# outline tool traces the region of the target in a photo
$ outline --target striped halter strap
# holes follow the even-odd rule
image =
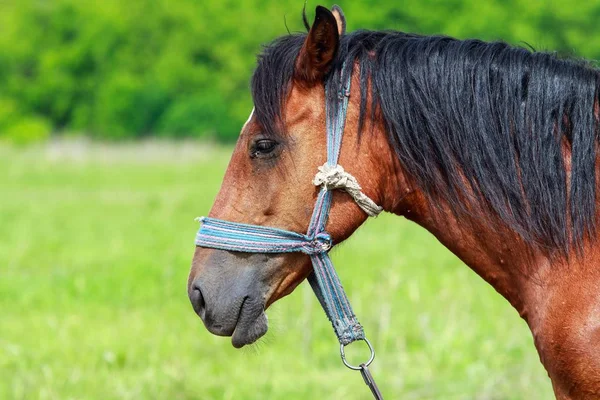
[[[199,246],[229,251],[253,253],[278,253],[301,252],[310,256],[314,270],[308,279],[315,294],[332,324],[339,342],[342,360],[347,367],[360,371],[376,399],[383,399],[367,367],[373,361],[375,353],[354,313],[329,256],[328,252],[334,244],[331,237],[325,230],[332,201],[332,189],[344,189],[369,216],[375,216],[383,210],[362,192],[355,178],[346,172],[337,163],[339,156],[349,100],[352,71],[346,71],[347,77],[343,79],[345,67],[342,67],[339,81],[333,77],[326,86],[326,98],[329,99],[331,90],[336,90],[338,96],[333,108],[328,107],[330,101],[326,101],[327,151],[327,162],[319,168],[313,183],[321,187],[316,202],[307,233],[303,234],[270,227],[237,223],[206,217],[199,218],[202,225],[196,236],[195,244]],[[371,355],[368,361],[357,366],[349,364],[345,358],[344,349],[346,345],[359,340],[365,341],[369,347]]]

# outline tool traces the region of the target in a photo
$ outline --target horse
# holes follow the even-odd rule
[[[519,313],[530,328],[539,357],[550,378],[557,399],[600,399],[600,241],[597,234],[599,169],[597,149],[600,130],[600,72],[585,62],[497,42],[419,35],[393,31],[345,31],[345,16],[337,6],[332,10],[319,6],[312,27],[304,17],[307,33],[295,33],[277,38],[260,53],[251,83],[254,108],[242,129],[209,217],[305,233],[318,192],[310,180],[326,156],[326,110],[337,102],[337,94],[326,92],[327,83],[346,75],[352,80],[339,163],[360,182],[361,190],[385,211],[406,218],[422,226],[500,293]],[[251,254],[196,246],[188,281],[188,294],[194,309],[211,333],[230,337],[237,348],[254,342],[267,332],[266,308],[294,290],[313,270],[307,254]],[[335,244],[345,241],[367,218],[367,214],[345,192],[335,191],[326,228]]]

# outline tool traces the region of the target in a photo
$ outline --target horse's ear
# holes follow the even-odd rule
[[[336,20],[338,28],[338,32],[340,37],[344,35],[346,31],[346,21],[345,16],[342,10],[338,5],[334,5],[332,8],[332,13],[334,16]]]
[[[295,71],[295,78],[299,81],[310,86],[321,82],[329,70],[338,50],[339,42],[338,22],[332,12],[321,6],[317,6],[315,20],[300,51],[296,62]]]

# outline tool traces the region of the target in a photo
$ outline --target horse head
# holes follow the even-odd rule
[[[317,7],[315,20],[308,33],[283,37],[261,55],[252,82],[252,91],[255,107],[242,129],[222,184],[208,217],[235,222],[279,228],[295,232],[306,232],[318,192],[313,180],[318,168],[326,159],[326,80],[342,68],[337,59],[341,36],[346,28],[343,14],[337,6],[331,11],[322,7]],[[217,335],[232,336],[232,345],[239,347],[254,342],[267,331],[266,307],[291,292],[312,272],[309,256],[302,254],[251,254],[205,248],[198,246],[195,251],[188,283],[188,293],[193,306],[209,331]],[[360,84],[356,70],[351,78],[357,82],[351,90],[339,163],[359,181],[363,191],[377,203],[386,206],[382,195],[396,177],[397,171],[389,171],[389,165],[395,165],[384,134],[373,136],[382,140],[360,140]],[[326,229],[337,244],[351,235],[368,217],[347,194],[335,193]],[[367,122],[361,129],[381,130]]]

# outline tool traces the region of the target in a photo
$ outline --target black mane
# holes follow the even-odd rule
[[[518,233],[524,239],[536,247],[568,253],[573,246],[581,248],[584,237],[595,234],[595,164],[599,122],[597,117],[599,72],[582,62],[560,59],[552,54],[536,52],[499,42],[488,43],[477,40],[460,40],[439,36],[421,36],[395,32],[358,31],[342,36],[337,58],[326,81],[332,95],[328,99],[331,108],[336,107],[338,82],[347,75],[356,61],[360,67],[362,95],[372,89],[372,110],[380,109],[386,124],[389,140],[406,170],[422,190],[434,199],[442,199],[458,215],[466,213],[488,216]],[[281,113],[293,74],[294,63],[306,35],[295,34],[279,38],[264,48],[252,80],[252,88],[256,117],[267,133],[274,134],[281,121]],[[367,96],[361,95],[360,131],[367,117]],[[570,173],[564,164],[570,159]]]

